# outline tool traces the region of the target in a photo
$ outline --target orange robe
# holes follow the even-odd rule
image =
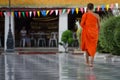
[[[82,28],[81,37],[81,43],[80,48],[81,46],[82,51],[87,51],[90,57],[91,55],[93,58],[96,52],[97,45],[98,39],[98,18],[92,13],[88,13],[90,12],[83,14],[82,19],[80,24]]]

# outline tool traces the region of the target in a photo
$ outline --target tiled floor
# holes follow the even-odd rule
[[[27,55],[29,54],[13,55],[8,55],[6,56],[7,68],[8,68],[6,72],[10,74],[7,74],[7,75],[9,79],[7,80],[120,80],[120,62],[106,62],[102,59],[97,59],[96,57],[95,63],[93,68],[91,68],[85,65],[84,63],[84,59],[83,55],[64,54],[58,54],[58,53],[56,54],[33,54]],[[0,80],[5,80],[4,71],[4,63],[5,58],[2,54],[0,57]],[[11,76],[13,77],[10,77]]]

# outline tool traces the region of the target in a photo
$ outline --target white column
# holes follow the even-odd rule
[[[5,32],[4,37],[5,35],[4,40],[4,50],[5,52],[7,47],[6,44],[7,38],[9,26],[9,15],[8,17],[7,12],[4,12],[5,18],[5,30],[4,28]]]
[[[5,32],[4,37],[5,35],[4,40],[5,40],[4,43],[4,50],[5,52],[7,48],[6,43],[8,35],[9,25],[9,15],[7,15],[7,12],[4,13],[5,17],[5,24],[4,22],[5,26],[5,30],[4,28]],[[11,15],[11,29],[13,36],[14,39],[14,16]]]
[[[63,32],[68,29],[68,14],[67,13],[59,15],[59,42],[61,42],[61,37]],[[64,46],[59,45],[59,51],[64,51],[66,50],[62,47]]]

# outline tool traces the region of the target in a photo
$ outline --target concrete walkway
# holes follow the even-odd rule
[[[94,66],[93,68],[89,67],[84,64],[84,56],[82,55],[64,54],[60,54],[56,53],[58,54],[32,54],[12,55],[7,55],[6,57],[3,55],[0,56],[0,80],[5,80],[5,76],[3,75],[7,75],[8,76],[8,80],[120,80],[120,62],[116,62],[104,61],[104,59],[95,57],[97,58],[95,60]],[[5,57],[7,62],[8,63],[4,64]],[[5,74],[4,69],[7,73],[9,73],[10,74]],[[8,68],[7,71],[6,70],[5,65],[7,65],[6,67]]]

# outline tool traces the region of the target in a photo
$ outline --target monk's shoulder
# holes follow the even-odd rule
[[[100,16],[96,13],[94,14],[98,17]]]
[[[93,14],[99,19],[99,15],[96,13]]]
[[[88,13],[85,13],[81,16],[84,18],[86,18],[87,14]]]
[[[83,16],[86,16],[87,14],[88,13],[84,13]]]

